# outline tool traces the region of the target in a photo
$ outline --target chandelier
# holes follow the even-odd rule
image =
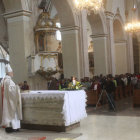
[[[102,8],[103,10],[103,0],[74,0],[75,4],[77,10],[82,11],[84,9],[88,11],[88,12],[93,11],[96,13],[100,11]]]
[[[125,31],[129,32],[133,32],[131,33],[135,32],[139,32],[140,30],[140,22],[138,20],[134,19],[132,19],[132,21],[127,23],[124,28],[125,28]],[[132,9],[132,14],[135,14],[131,16],[135,17],[136,13],[135,15],[136,9],[137,9],[135,4],[134,1],[134,0],[133,1],[133,5],[134,7]]]
[[[130,32],[139,32],[140,30],[140,22],[136,21],[132,21],[132,22],[126,24],[125,27],[125,31]]]

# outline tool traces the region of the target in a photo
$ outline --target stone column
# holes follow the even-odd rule
[[[108,68],[107,53],[107,35],[105,34],[98,34],[94,35],[91,35],[92,40],[93,38],[94,50],[94,74],[97,75],[103,74],[104,75],[108,74]]]
[[[80,69],[81,69],[80,66],[80,57],[79,40],[79,27],[75,26],[73,27],[63,27],[61,28],[62,38],[62,48],[63,60],[63,64],[64,74],[65,78],[70,78],[71,76],[75,76],[79,79],[81,78]]]
[[[30,37],[30,33],[29,33],[31,29],[30,28],[30,16],[31,12],[22,10],[20,11],[13,12],[7,13],[5,13],[4,16],[7,20],[8,31],[9,43],[9,44],[10,62],[13,69],[14,75],[14,80],[16,83],[23,82],[23,81],[28,79],[28,69],[27,56],[31,55],[30,54]]]
[[[88,42],[87,27],[87,14],[85,10],[82,11],[80,17],[81,15],[80,28],[80,33],[81,37],[80,35],[81,42],[80,40],[81,45],[80,43],[81,49],[81,58],[83,58],[83,77],[88,77],[90,76],[89,69],[89,65],[88,50]]]
[[[128,72],[130,73],[134,73],[134,61],[133,50],[133,46],[132,35],[130,32],[127,36],[127,52],[128,66]]]
[[[108,65],[109,63],[108,67],[109,73],[113,74],[114,76],[116,73],[115,58],[115,52],[114,37],[113,24],[113,20],[114,14],[110,12],[106,12],[107,25],[108,35],[108,46],[107,44],[108,48],[107,46],[108,54]]]
[[[116,63],[115,61],[116,69],[116,74],[118,75],[119,74],[123,74],[128,73],[128,56],[127,58],[128,54],[128,51],[126,43],[126,40],[117,40],[117,42],[116,40],[114,44],[115,46],[115,52],[116,58],[115,59]]]

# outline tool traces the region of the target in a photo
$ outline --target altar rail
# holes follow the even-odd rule
[[[115,94],[115,100],[118,101],[125,98],[133,95],[133,90],[134,92],[133,87],[134,86],[130,85],[128,86],[123,87],[119,86],[117,87],[114,96]],[[93,105],[91,106],[95,106],[96,105],[100,95],[102,91],[100,90],[88,90],[87,92],[86,90],[87,98],[87,105],[89,106]],[[108,102],[103,102],[98,105],[101,105],[106,103]],[[140,93],[140,90],[139,91]]]

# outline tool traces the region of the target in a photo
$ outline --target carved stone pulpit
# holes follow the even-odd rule
[[[62,49],[61,42],[59,42],[56,38],[56,31],[59,30],[57,26],[56,28],[56,20],[51,18],[50,19],[50,14],[47,12],[42,12],[39,17],[36,25],[34,29],[35,39],[35,54],[30,56],[28,59],[29,59],[29,75],[31,75],[35,73],[39,73],[41,76],[45,77],[49,77],[57,73],[59,73],[60,69],[59,65],[62,60],[62,58],[61,56],[61,60],[58,61],[61,52],[62,55]],[[62,65],[61,68],[62,70]]]

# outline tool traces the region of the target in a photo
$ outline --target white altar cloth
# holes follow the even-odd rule
[[[46,105],[46,111],[48,107],[50,111],[52,109],[54,109],[54,112],[59,112],[60,110],[60,113],[64,121],[64,125],[67,126],[71,125],[78,122],[82,119],[86,117],[87,117],[86,108],[86,94],[84,90],[68,91],[55,91],[48,90],[44,91],[31,91],[28,93],[22,93],[22,98],[24,102],[28,101],[29,104],[29,100],[36,104],[35,105],[35,106],[37,105],[37,101],[39,101],[39,99],[42,103],[44,100],[47,104],[48,102],[50,103]],[[49,125],[62,125],[61,120],[58,119],[58,124],[52,122],[52,124],[51,123],[51,119],[55,118],[55,114],[54,116],[53,113],[51,117],[51,112],[49,112],[50,118],[48,124],[49,122]],[[22,106],[27,106],[25,105],[27,104],[23,103],[24,105]],[[40,105],[40,110],[41,108],[41,103]],[[56,114],[56,116],[60,116],[57,114]],[[42,107],[44,107],[43,105]],[[57,117],[59,118],[61,117]],[[54,121],[53,119],[52,121]],[[44,123],[46,123],[45,121]]]

